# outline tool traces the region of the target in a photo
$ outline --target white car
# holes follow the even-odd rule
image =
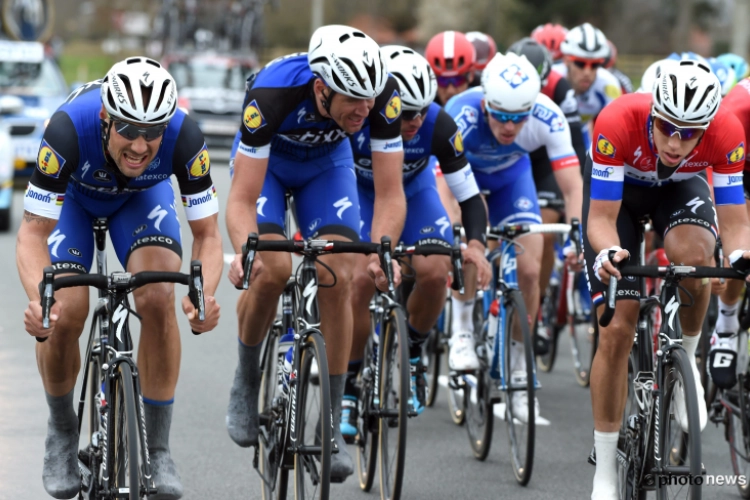
[[[0,116],[0,231],[7,231],[11,225],[11,216],[13,185],[15,149],[8,131],[8,125],[5,119]],[[0,115],[8,115],[17,114],[21,112],[23,108],[23,103],[21,99],[13,96],[2,96],[0,99]]]

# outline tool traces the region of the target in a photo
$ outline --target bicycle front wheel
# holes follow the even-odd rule
[[[111,416],[109,434],[111,455],[110,460],[113,481],[112,488],[119,493],[118,498],[127,498],[131,500],[139,500],[141,487],[139,468],[139,428],[134,387],[134,380],[131,367],[126,361],[118,364],[115,379],[112,384],[114,398],[110,411]]]
[[[553,369],[556,360],[558,336],[560,329],[557,325],[558,315],[558,308],[561,298],[561,287],[559,283],[548,285],[540,307],[535,333],[539,335],[540,328],[543,332],[548,341],[548,347],[547,352],[536,356],[537,364],[542,371],[549,372]]]
[[[385,335],[381,337],[381,364],[379,438],[379,463],[381,500],[399,500],[404,474],[408,415],[410,394],[410,368],[408,350],[408,342],[404,312],[400,307],[391,309],[383,329]]]
[[[372,361],[374,356],[372,334],[366,345],[363,366],[358,375],[359,396],[357,402],[359,413],[357,422],[358,431],[355,443],[357,448],[356,460],[358,476],[360,487],[364,492],[369,492],[372,486],[376,470],[379,437],[378,428],[378,420],[373,411],[375,409],[373,402],[375,386],[374,381],[375,371]]]
[[[530,480],[533,466],[535,439],[536,406],[535,401],[535,378],[533,346],[526,311],[521,292],[517,290],[510,290],[504,299],[506,316],[503,330],[505,349],[501,355],[505,357],[505,381],[507,385],[507,394],[505,418],[510,447],[512,465],[516,479],[522,485],[526,485]],[[522,364],[522,359],[514,360],[511,342],[514,332],[520,332],[522,336],[525,369],[513,369]]]
[[[491,389],[493,381],[489,376],[488,370],[484,368],[470,375],[464,375],[465,385],[464,397],[467,433],[474,457],[483,462],[489,454],[493,429],[493,403],[491,399]]]
[[[299,372],[296,380],[292,385],[292,398],[296,398],[296,405],[292,404],[292,412],[290,416],[291,432],[297,431],[294,455],[294,488],[296,500],[329,500],[332,440],[331,407],[328,366],[324,341],[320,332],[314,331],[308,333],[304,342],[300,344],[299,361]],[[317,374],[311,374],[314,362],[317,367]]]
[[[662,408],[659,414],[660,431],[658,436],[659,446],[664,462],[662,475],[656,479],[658,500],[682,499],[697,500],[701,498],[702,473],[699,414],[695,378],[686,353],[682,348],[671,349],[670,358],[665,364],[664,369],[665,376],[661,385],[664,391]],[[679,402],[679,393],[684,393],[684,408]],[[687,418],[687,434],[680,422]]]

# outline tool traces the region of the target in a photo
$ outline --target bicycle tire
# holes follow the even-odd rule
[[[726,424],[726,436],[728,442],[733,471],[736,477],[743,477],[747,478],[750,473],[750,447],[746,446],[742,428],[742,422],[743,414],[737,415],[733,410],[727,409],[726,412],[727,417]],[[750,482],[746,481],[742,484],[738,481],[737,485],[741,497],[745,499],[750,499]],[[739,387],[739,390],[745,391],[745,400],[749,396],[746,389]],[[748,408],[746,407],[744,411],[744,418],[748,419]],[[746,428],[750,429],[750,425],[746,424]],[[744,469],[740,466],[744,463]]]
[[[380,410],[390,416],[381,416],[379,420],[379,448],[378,452],[379,462],[381,500],[400,500],[405,466],[406,444],[410,394],[410,368],[406,319],[403,311],[399,306],[389,310],[384,327],[380,331],[385,333],[381,338],[381,355]],[[394,417],[390,414],[396,414],[394,423]]]
[[[634,386],[635,374],[639,372],[638,363],[637,346],[633,346],[628,358],[628,392],[620,429],[617,450],[618,457],[617,461],[618,485],[621,500],[646,500],[647,492],[641,489],[639,482],[640,469],[639,465],[643,455],[642,443],[634,438],[628,430],[628,419],[633,415],[637,416],[639,407],[636,398]]]
[[[533,468],[535,437],[535,377],[533,344],[528,322],[528,317],[521,292],[515,289],[509,291],[504,298],[505,316],[505,323],[502,328],[506,347],[504,352],[506,369],[505,376],[506,384],[508,384],[505,417],[514,474],[518,483],[525,486],[530,481]],[[511,401],[513,389],[511,387],[511,337],[513,328],[514,318],[516,316],[523,338],[527,380],[525,389],[516,389],[526,391],[528,404],[527,413],[527,422],[524,424],[516,419]],[[524,426],[527,430],[525,439],[518,439]],[[526,455],[520,455],[524,450]]]
[[[295,381],[296,387],[296,411],[297,443],[302,447],[313,446],[320,447],[320,455],[306,454],[296,448],[294,454],[294,491],[296,500],[328,500],[330,488],[330,475],[332,444],[331,407],[328,366],[324,340],[320,331],[308,331],[304,342],[300,344],[299,372]],[[313,396],[318,396],[318,406],[314,414],[306,409]],[[310,373],[313,360],[317,361],[318,376],[313,381]],[[305,440],[312,435],[314,442],[309,444]],[[306,487],[309,478],[310,488]],[[295,397],[294,390],[291,397]]]
[[[689,474],[693,478],[702,477],[702,472],[699,413],[694,374],[684,350],[680,348],[671,349],[669,360],[665,364],[664,368],[665,380],[659,381],[664,395],[664,404],[659,414],[660,421],[659,444],[659,449],[665,452],[673,447],[672,438],[673,430],[676,438],[682,439],[683,431],[679,424],[671,414],[677,410],[672,408],[673,402],[671,396],[675,394],[678,382],[683,386],[686,411],[688,422],[688,429],[685,457],[688,461]],[[657,478],[656,498],[660,500],[671,500],[679,497],[672,492],[686,493],[685,498],[692,500],[701,500],[702,484],[689,484],[686,490],[680,485],[663,484],[662,478]]]
[[[277,440],[283,438],[283,434],[279,432],[272,418],[268,418],[269,426],[261,424],[258,442],[258,470],[262,478],[269,480],[270,484],[261,479],[261,499],[266,500],[273,500],[278,470],[281,465],[279,453],[281,449]],[[261,378],[258,411],[260,415],[269,414],[278,389],[278,341],[281,335],[280,328],[274,327],[264,341],[262,358],[265,362],[261,372]],[[278,499],[286,498],[286,491],[282,492],[279,488],[278,493]]]
[[[598,345],[598,324],[594,319],[590,322],[576,324],[576,320],[574,316],[568,315],[568,326],[571,337],[571,349],[573,357],[573,368],[575,377],[578,384],[582,387],[588,387],[590,384],[591,369]]]
[[[356,458],[359,483],[362,490],[366,492],[371,490],[375,475],[377,464],[378,438],[379,433],[377,419],[371,412],[374,388],[373,379],[375,371],[371,365],[374,356],[371,335],[366,345],[364,358],[365,362],[358,375],[357,382],[359,387],[358,410],[358,432],[355,443],[357,448]]]
[[[433,328],[427,340],[424,345],[423,363],[427,370],[426,374],[427,382],[427,397],[425,403],[426,407],[433,407],[435,402],[439,386],[440,366],[442,354],[442,348],[440,340],[442,334],[437,328]]]
[[[494,418],[493,410],[494,406],[491,400],[491,391],[492,383],[486,364],[479,363],[484,366],[476,373],[474,383],[466,382],[472,389],[464,391],[467,437],[476,460],[483,461],[487,458],[491,447]]]
[[[139,453],[138,415],[136,411],[136,404],[132,369],[128,363],[122,362],[117,365],[117,374],[112,384],[114,396],[110,415],[114,415],[109,431],[112,437],[111,473],[112,481],[112,489],[116,491],[129,490],[127,499],[132,500],[140,500],[140,482]]]
[[[553,369],[556,359],[557,349],[557,345],[560,329],[557,325],[558,307],[561,299],[562,300],[560,284],[547,286],[540,309],[539,317],[536,322],[534,331],[536,335],[539,326],[547,330],[549,341],[548,351],[544,354],[536,355],[537,366],[544,372],[549,372]]]
[[[455,377],[455,381],[449,381],[448,394],[448,407],[452,422],[458,426],[464,425],[465,419],[465,414],[463,390],[464,381],[460,375]],[[460,387],[454,388],[449,385],[455,382],[461,385]],[[445,362],[446,366],[448,362],[446,356]]]

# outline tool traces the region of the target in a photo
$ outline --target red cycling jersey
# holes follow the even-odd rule
[[[547,80],[547,84],[542,88],[541,92],[545,95],[551,99],[555,100],[555,91],[558,83],[562,78],[561,74],[553,70],[549,74]]]
[[[735,115],[739,120],[745,131],[745,145],[750,144],[750,78],[745,78],[736,84],[736,85],[723,99],[721,103],[721,109],[728,111]],[[745,171],[750,170],[750,165],[746,156],[745,163]]]
[[[594,127],[591,149],[593,164],[591,172],[591,198],[602,200],[622,200],[623,183],[644,186],[658,186],[668,182],[679,182],[690,178],[712,166],[716,205],[735,204],[744,204],[742,172],[745,161],[745,134],[738,119],[722,107],[696,147],[666,179],[659,179],[657,172],[657,157],[651,134],[650,118],[652,98],[650,94],[627,94],[617,99],[602,110]]]

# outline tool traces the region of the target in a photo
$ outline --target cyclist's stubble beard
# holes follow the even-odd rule
[[[591,87],[596,79],[597,74],[597,70],[590,68],[586,68],[582,69],[577,67],[571,62],[566,62],[568,73],[568,79],[572,86],[576,95],[582,94],[588,91]]]
[[[146,141],[143,137],[139,137],[134,141],[130,141],[119,134],[111,124],[106,112],[103,106],[100,115],[104,134],[103,143],[110,158],[122,175],[129,178],[136,178],[142,175],[157,155],[162,142],[163,136],[153,141]]]
[[[344,95],[336,93],[325,85],[319,78],[315,83],[314,88],[318,110],[321,116],[333,119],[339,127],[343,129],[347,134],[353,134],[361,130],[370,112],[374,106],[375,99],[357,99]],[[327,111],[325,104],[329,105]]]

